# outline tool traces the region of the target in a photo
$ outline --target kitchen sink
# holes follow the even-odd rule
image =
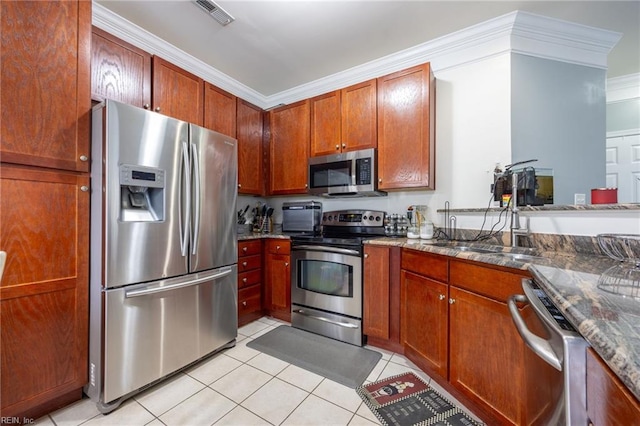
[[[537,256],[528,254],[519,253],[507,252],[500,252],[498,253],[492,253],[496,256],[508,258],[513,260],[522,261],[527,262],[525,261],[530,261],[538,259],[541,257]]]

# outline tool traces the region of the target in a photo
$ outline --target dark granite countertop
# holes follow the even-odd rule
[[[613,294],[598,287],[598,283],[603,273],[620,263],[605,256],[550,252],[535,252],[529,249],[505,247],[478,243],[444,243],[440,247],[436,241],[415,240],[400,238],[381,238],[365,242],[369,244],[395,246],[413,249],[501,266],[525,270],[529,270],[536,281],[552,299],[554,303],[635,396],[640,401],[640,299]],[[511,252],[520,258],[503,257],[506,255],[495,254],[496,251]],[[487,251],[487,252],[464,251],[464,246]]]

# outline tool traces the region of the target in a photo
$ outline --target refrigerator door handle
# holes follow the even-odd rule
[[[198,243],[198,239],[200,230],[200,217],[201,213],[200,208],[200,175],[199,160],[198,153],[196,145],[192,141],[191,146],[192,155],[192,159],[194,166],[194,179],[195,191],[194,196],[195,200],[194,225],[192,231],[193,238],[192,242],[192,255],[196,255]]]
[[[173,290],[196,285],[209,281],[214,281],[227,276],[232,272],[232,268],[226,268],[213,274],[200,277],[192,280],[166,285],[160,285],[156,284],[140,289],[125,291],[125,298],[139,297]]]
[[[190,232],[189,223],[190,225],[191,205],[191,176],[189,159],[188,146],[186,141],[182,141],[182,158],[183,162],[182,173],[185,182],[186,202],[184,207],[186,211],[184,217],[180,221],[180,233],[181,253],[183,257],[187,255],[187,245]],[[181,199],[183,195],[179,194],[179,198]],[[183,188],[181,184],[179,188]],[[179,212],[183,212],[181,208]]]

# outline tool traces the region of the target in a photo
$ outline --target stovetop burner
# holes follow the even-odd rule
[[[352,248],[361,246],[363,241],[367,239],[384,236],[384,224],[385,212],[381,211],[363,210],[343,210],[337,211],[324,212],[322,216],[322,236],[302,235],[295,235],[291,236],[292,244],[297,245],[307,244],[310,245],[322,245],[334,247],[341,247]]]

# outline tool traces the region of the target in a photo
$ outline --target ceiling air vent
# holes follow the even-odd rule
[[[234,21],[233,17],[225,11],[218,5],[212,1],[208,0],[195,0],[194,3],[198,5],[198,6],[222,25],[225,26]]]

